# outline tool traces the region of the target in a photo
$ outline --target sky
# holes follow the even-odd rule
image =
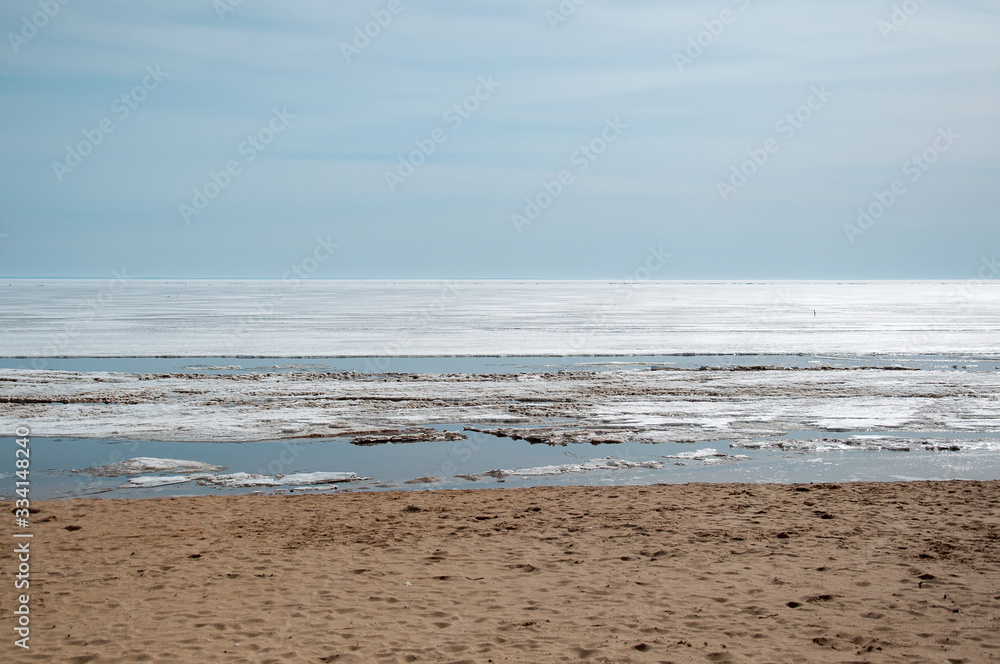
[[[736,0],[648,2],[633,0],[320,1],[204,0],[140,3],[112,0],[7,0],[0,11],[0,146],[0,277],[277,278],[297,269],[311,278],[754,279],[972,279],[1000,252],[1000,6],[993,0]]]

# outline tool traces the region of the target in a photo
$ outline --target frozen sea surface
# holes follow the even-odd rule
[[[0,355],[7,357],[268,357],[586,356],[703,354],[812,355],[926,354],[997,357],[1000,335],[1000,283],[963,281],[865,282],[630,282],[588,281],[548,282],[504,281],[164,281],[14,280],[0,283]]]
[[[258,440],[339,437],[357,438],[366,442],[427,440],[425,426],[461,421],[497,437],[528,436],[527,440],[561,445],[600,442],[687,442],[770,437],[798,430],[886,432],[890,430],[977,432],[996,431],[1000,423],[1000,372],[872,369],[797,369],[742,367],[730,369],[586,371],[479,375],[459,374],[373,374],[303,372],[274,374],[170,375],[94,372],[89,373],[0,369],[0,431],[28,427],[33,435],[161,440],[244,442]]]
[[[334,491],[574,484],[942,479],[1000,478],[1000,289],[994,282],[774,282],[738,283],[241,281],[48,281],[0,281],[0,435],[27,425],[32,437],[33,497],[179,495],[192,493]]]

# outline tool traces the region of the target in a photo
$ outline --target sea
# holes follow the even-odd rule
[[[231,373],[356,372],[371,374],[484,374],[752,367],[828,368],[887,367],[1000,375],[1000,286],[993,281],[608,281],[110,280],[8,280],[0,283],[0,370],[15,372]],[[460,440],[359,446],[341,438],[236,442],[143,440],[130,437],[29,436],[32,498],[110,497],[133,498],[198,494],[342,492],[515,487],[547,485],[611,485],[700,482],[818,482],[1000,479],[1000,423],[973,431],[875,431],[902,443],[886,448],[855,443],[873,431],[789,431],[754,449],[739,447],[740,441],[547,445],[464,430],[474,421],[433,425],[466,436]],[[7,467],[0,463],[0,498],[15,496],[17,433],[0,431]],[[146,469],[117,472],[115,468],[131,459],[154,459]],[[4,394],[16,394],[15,382],[0,381],[0,413]],[[820,439],[828,444],[794,445]],[[276,480],[254,483],[253,476]]]

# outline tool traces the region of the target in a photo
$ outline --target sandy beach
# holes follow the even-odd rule
[[[9,49],[4,50],[0,239],[0,460],[0,664],[622,664],[1000,664],[1000,131],[1000,2],[716,2],[414,2],[28,0],[0,3]]]
[[[6,608],[0,622],[7,662],[718,662],[986,662],[1000,660],[1000,482],[905,483],[798,485],[700,484],[635,487],[576,487],[295,496],[211,496],[138,500],[69,500],[32,503],[30,652],[12,646],[13,546],[3,546],[0,565]]]

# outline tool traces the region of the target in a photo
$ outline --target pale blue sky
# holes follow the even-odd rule
[[[155,7],[123,0],[8,0],[0,11],[0,276],[278,277],[315,253],[318,237],[341,246],[309,276],[339,278],[625,278],[662,246],[671,258],[653,274],[654,278],[953,278],[975,277],[982,259],[1000,253],[1000,5],[986,0],[908,0],[912,13],[890,33],[894,2],[861,0],[586,1],[556,24],[560,1],[243,1],[220,17],[223,0],[178,0]],[[346,58],[343,45],[381,13],[385,27]],[[544,181],[567,184],[531,224],[526,197],[546,203]],[[420,140],[431,153],[410,173],[395,170]],[[899,193],[879,218],[857,225],[859,206],[878,212],[896,180]],[[195,190],[216,194],[210,173],[227,184],[197,215]],[[732,175],[754,153],[765,162],[745,181]],[[77,163],[66,147],[101,141]],[[593,160],[577,151],[595,140]],[[933,164],[911,163],[927,149]]]

